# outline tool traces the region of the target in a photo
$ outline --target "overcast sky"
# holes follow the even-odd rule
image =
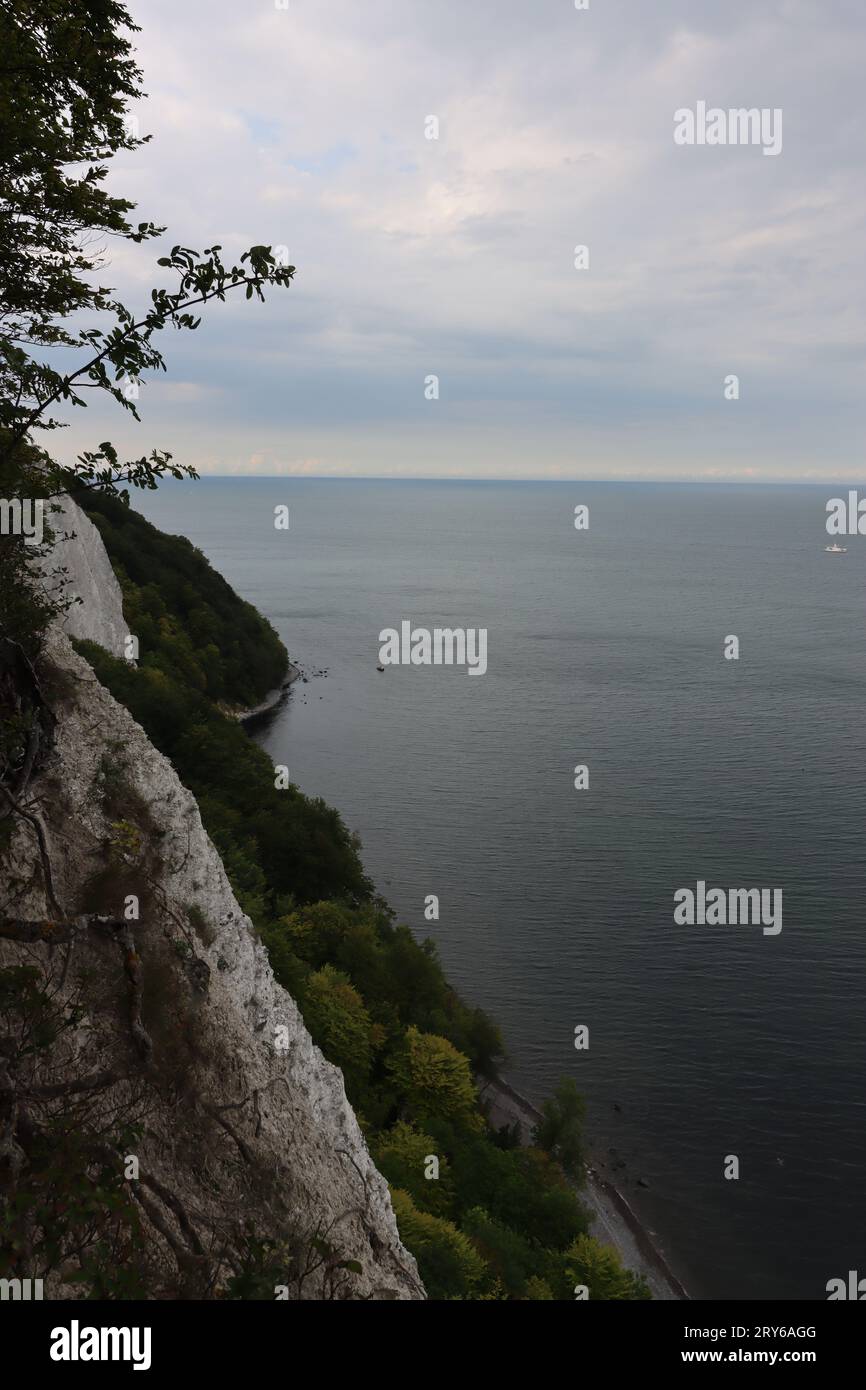
[[[167,224],[170,241],[198,248],[218,240],[230,257],[256,241],[287,246],[297,279],[262,305],[215,305],[195,335],[166,335],[169,375],[142,389],[142,426],[128,425],[119,409],[79,412],[62,441],[67,454],[108,437],[135,453],[163,446],[204,472],[509,477],[857,480],[866,436],[864,261],[866,8],[862,0],[591,0],[587,12],[559,0],[291,0],[131,0],[148,99],[135,109],[150,145],[115,161],[111,188],[137,200],[139,217]],[[673,113],[701,101],[712,107],[782,109],[783,148],[771,158],[758,146],[677,146]],[[110,280],[133,307],[146,301],[159,248],[112,245]],[[575,245],[589,246],[589,269],[575,270]],[[440,399],[425,400],[425,377],[438,375]],[[725,400],[727,375],[740,378],[740,400]],[[430,115],[439,120],[439,140],[424,138]]]

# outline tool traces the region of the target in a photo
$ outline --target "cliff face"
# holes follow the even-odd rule
[[[49,522],[55,537],[46,579],[49,589],[57,596],[72,599],[73,603],[61,623],[62,630],[77,638],[95,641],[116,657],[124,657],[124,640],[127,634],[120,589],[98,530],[82,510],[68,497],[56,502],[57,510],[50,513]]]
[[[0,892],[0,914],[9,919],[78,918],[73,941],[61,945],[0,942],[0,965],[40,958],[62,1000],[81,999],[85,1012],[64,1045],[62,1068],[70,1078],[108,1069],[119,1078],[97,1096],[107,1116],[128,1105],[145,1117],[138,1151],[149,1256],[171,1286],[209,1258],[217,1289],[238,1264],[247,1228],[276,1245],[274,1286],[284,1283],[301,1297],[423,1298],[415,1262],[399,1241],[387,1186],[373,1164],[344,1090],[342,1075],[314,1046],[292,999],[275,981],[264,950],[234,897],[222,863],[203,827],[196,802],[141,729],[72,650],[67,634],[90,638],[119,655],[126,632],[119,589],[96,528],[69,502],[63,520],[77,535],[57,547],[69,590],[84,598],[49,639],[45,671],[55,729],[25,796],[31,819],[16,818]],[[47,886],[36,821],[42,826],[56,904]],[[309,1255],[323,1239],[336,1254]],[[294,1288],[304,1261],[313,1272]],[[73,1291],[48,1286],[46,1297]],[[336,1257],[353,1265],[334,1270]]]

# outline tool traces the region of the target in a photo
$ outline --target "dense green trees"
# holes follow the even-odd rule
[[[451,1222],[417,1208],[408,1193],[394,1187],[392,1194],[394,1209],[402,1239],[415,1255],[429,1296],[434,1299],[471,1299],[480,1297],[489,1283],[489,1271],[481,1254],[470,1239]]]
[[[355,900],[371,892],[358,856],[356,840],[345,828],[338,813],[319,799],[306,798],[297,788],[275,789],[273,768],[266,755],[251,742],[241,725],[226,716],[200,691],[186,686],[162,668],[162,662],[172,665],[173,655],[163,658],[160,651],[144,653],[140,669],[113,658],[93,643],[79,643],[79,649],[87,655],[99,677],[131,711],[157,745],[173,761],[183,781],[197,797],[207,829],[224,858],[244,908],[256,920],[269,916],[281,901],[315,901],[333,893]]]
[[[123,590],[124,610],[130,631],[139,638],[142,667],[161,671],[182,685],[204,693],[213,701],[244,707],[255,704],[287,675],[288,654],[270,624],[249,604],[240,599],[225,580],[186,538],[165,536],[138,513],[109,495],[80,493],[75,496],[101,532]]]

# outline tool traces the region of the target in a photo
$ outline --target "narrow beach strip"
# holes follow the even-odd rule
[[[575,1188],[581,1200],[593,1217],[589,1233],[601,1242],[614,1247],[626,1267],[646,1278],[654,1300],[665,1301],[689,1300],[688,1293],[621,1192],[608,1179],[601,1177],[590,1161],[587,1165],[585,1186]],[[480,1092],[481,1099],[487,1105],[490,1122],[495,1129],[517,1125],[522,1144],[531,1143],[532,1131],[542,1118],[540,1111],[504,1079],[483,1083]]]

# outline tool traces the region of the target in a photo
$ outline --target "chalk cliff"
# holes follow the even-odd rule
[[[61,622],[62,630],[71,636],[96,641],[114,656],[123,657],[127,627],[124,620],[121,593],[110,561],[97,528],[82,510],[68,497],[57,500],[47,518],[56,540],[46,564],[46,584],[54,596],[72,599],[72,605]]]
[[[81,598],[50,635],[41,677],[53,723],[50,746],[43,746],[25,797],[29,819],[16,816],[0,884],[0,915],[29,923],[58,917],[78,924],[59,944],[0,941],[0,966],[37,958],[47,967],[60,1000],[80,998],[84,1012],[63,1044],[68,1075],[85,1076],[107,1069],[119,1078],[97,1094],[107,1117],[125,1106],[143,1118],[137,1157],[148,1254],[170,1290],[179,1285],[199,1293],[206,1269],[209,1294],[218,1293],[241,1261],[247,1232],[273,1243],[274,1289],[285,1283],[291,1297],[424,1298],[414,1259],[400,1244],[387,1186],[375,1167],[344,1091],[342,1075],[314,1046],[293,999],[275,981],[264,949],[234,896],[222,863],[203,827],[196,801],[132,717],[102,686],[70,645],[69,636],[85,637],[120,655],[126,630],[119,588],[96,527],[69,501],[51,526],[74,534],[56,546],[55,561],[65,567],[67,592]],[[60,1282],[46,1296],[81,1295]]]

